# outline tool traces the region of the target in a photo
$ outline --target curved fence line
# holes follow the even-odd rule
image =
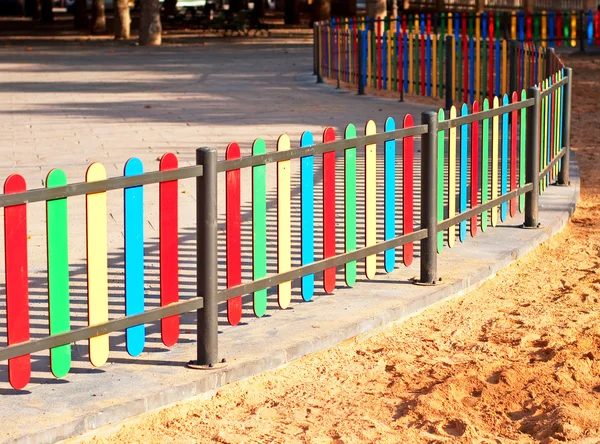
[[[501,39],[552,47],[579,47],[583,50],[587,46],[600,46],[600,11],[549,10],[532,13],[521,11],[504,12],[488,11],[479,13],[467,12],[411,13],[380,19],[366,17],[346,18],[333,18],[328,21],[317,23],[317,26],[327,26],[345,31],[362,30],[374,30],[380,25],[385,32],[392,30],[398,33],[421,34],[437,34],[443,37],[453,35],[456,40],[460,38],[486,38]]]
[[[293,302],[292,293],[296,288],[301,301],[309,301],[319,294],[333,293],[338,286],[354,286],[358,280],[373,280],[377,273],[390,273],[399,266],[409,266],[419,257],[419,283],[434,285],[438,280],[437,255],[521,213],[526,228],[538,227],[539,196],[553,182],[568,186],[572,73],[550,49],[537,65],[519,58],[522,68],[515,77],[525,88],[449,109],[423,113],[418,124],[410,114],[401,120],[367,121],[362,130],[349,123],[342,136],[326,127],[320,142],[307,130],[293,143],[285,133],[270,150],[261,138],[252,143],[252,155],[242,157],[238,143],[228,145],[225,160],[218,161],[215,149],[197,149],[197,166],[179,168],[177,158],[169,153],[160,158],[159,172],[145,172],[141,160],[133,158],[125,164],[123,176],[107,179],[104,167],[97,162],[89,166],[84,183],[68,184],[63,170],[50,171],[44,189],[28,190],[25,178],[17,174],[7,178],[0,204],[4,209],[7,346],[0,349],[0,361],[8,360],[9,384],[20,390],[31,381],[31,354],[50,349],[49,371],[61,379],[71,371],[72,342],[87,339],[91,365],[104,366],[111,354],[108,333],[126,330],[126,351],[134,357],[146,350],[148,332],[143,325],[161,319],[161,341],[166,348],[178,343],[181,313],[197,310],[197,358],[189,366],[211,368],[218,366],[218,305],[226,306],[228,323],[239,324],[245,307],[261,318],[268,309],[268,289],[277,287],[276,304],[283,310]],[[32,202],[46,202],[47,293],[43,307],[49,335],[31,340],[31,310],[39,317],[41,301],[29,301],[28,241],[27,214]],[[66,203],[73,196],[85,196],[87,300],[87,326],[73,326],[74,309],[70,291],[75,279],[69,274],[70,224]],[[196,295],[180,301],[179,195],[176,181],[187,178],[196,179],[196,236]],[[124,290],[121,298],[110,302],[122,305],[125,316],[109,319],[107,261],[107,191],[123,189]],[[158,183],[160,308],[148,309],[144,250],[145,186]],[[224,248],[218,250],[218,184],[225,195]],[[242,189],[250,189],[250,230],[244,230]],[[388,85],[379,57],[370,71],[376,85]],[[432,74],[414,79],[422,90],[433,89]],[[267,188],[266,168],[276,169],[276,183]],[[384,54],[381,34],[375,41],[371,55]],[[490,72],[498,73],[503,62],[489,62]],[[251,174],[251,183],[242,183],[243,172]],[[383,187],[377,187],[377,175],[383,176]],[[420,141],[420,156],[414,146]]]
[[[584,10],[584,0],[534,0],[533,5],[535,10],[546,9],[565,9]],[[495,10],[517,10],[524,9],[525,5],[524,0],[484,0],[484,9]],[[467,10],[472,11],[478,9],[478,2],[475,0],[446,0],[443,5],[447,9],[460,11]],[[424,9],[435,10],[440,7],[438,0],[410,0],[409,4],[411,9]]]
[[[448,110],[454,102],[471,103],[503,95],[535,85],[539,85],[552,74],[556,74],[563,65],[552,48],[532,44],[496,39],[492,32],[486,37],[453,36],[433,33],[417,34],[402,31],[399,27],[386,29],[385,21],[380,20],[371,22],[371,29],[360,30],[359,26],[347,28],[325,24],[315,24],[314,56],[315,72],[320,80],[326,78],[357,86],[358,94],[364,94],[366,87],[398,93],[402,101],[404,93],[444,99]]]

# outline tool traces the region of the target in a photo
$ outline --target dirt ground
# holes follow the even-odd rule
[[[359,344],[349,341],[329,350],[304,357],[279,370],[223,387],[212,400],[186,402],[122,427],[118,433],[92,442],[137,442],[152,443],[217,441],[224,443],[253,442],[311,442],[315,443],[390,442],[458,442],[462,443],[557,442],[600,443],[600,254],[600,174],[597,166],[600,160],[600,58],[571,56],[564,59],[575,70],[572,141],[582,173],[582,199],[572,222],[562,233],[498,274],[494,279],[468,295],[438,305]]]

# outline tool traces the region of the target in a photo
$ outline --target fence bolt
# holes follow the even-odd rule
[[[445,66],[446,88],[446,110],[450,109],[453,103],[453,98],[454,90],[453,86],[452,69],[452,64],[454,56],[454,37],[451,35],[447,35],[445,39]]]
[[[540,90],[536,87],[531,87],[527,89],[527,97],[534,100],[533,106],[527,108],[526,120],[526,182],[533,184],[533,189],[525,195],[525,217],[524,228],[538,228],[539,193],[539,187],[540,181],[539,177],[540,167],[540,155],[539,151],[540,145],[540,113],[541,107]]]
[[[364,86],[365,66],[363,55],[364,49],[364,31],[358,31],[358,95],[363,95],[365,94],[364,90]]]
[[[421,114],[421,123],[428,126],[428,132],[422,135],[421,143],[421,228],[428,230],[427,237],[421,240],[420,247],[421,251],[420,272],[420,283],[425,284],[434,285],[437,280],[437,209],[436,205],[437,201],[437,153],[438,121],[437,113],[430,111]]]
[[[197,360],[188,362],[188,367],[198,369],[214,369],[226,365],[218,362],[218,306],[217,283],[217,150],[208,148],[200,148],[196,150],[197,165],[203,165],[203,175],[196,178],[196,199],[197,219],[196,224],[197,246],[197,295],[203,297],[203,308],[197,311]]]
[[[560,163],[560,167],[558,175],[558,185],[569,185],[569,173],[570,151],[570,133],[571,111],[571,105],[572,75],[572,68],[567,67],[565,70],[565,74],[568,79],[568,81],[564,88],[563,109],[562,148],[566,151]]]

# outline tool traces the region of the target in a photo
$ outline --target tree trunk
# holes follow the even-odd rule
[[[265,0],[255,0],[254,5],[254,11],[257,17],[262,19],[265,15]]]
[[[45,23],[50,23],[54,21],[53,10],[53,0],[41,0],[41,21]]]
[[[387,9],[386,0],[366,0],[367,16],[376,18],[378,17],[382,18],[386,17],[387,13]]]
[[[7,11],[2,11],[2,15],[6,14],[7,15],[11,15],[22,16],[26,15],[27,8],[26,7],[25,0],[17,0],[14,2],[7,2],[7,5],[2,5]]]
[[[74,11],[74,21],[75,29],[82,29],[89,30],[89,25],[87,4],[87,0],[75,0]]]
[[[115,0],[114,5],[115,10],[114,19],[114,29],[115,39],[130,39],[130,25],[131,21],[128,0]]]
[[[40,20],[41,16],[41,4],[40,0],[25,0],[24,4],[25,12],[25,16],[30,17],[34,20]]]
[[[312,7],[312,12],[310,28],[314,22],[324,20],[328,20],[331,16],[331,0],[313,0]]]
[[[177,0],[165,0],[163,4],[164,6],[164,12],[166,16],[175,17],[177,14]]]
[[[141,0],[140,5],[140,19],[139,42],[142,45],[161,45],[161,37],[162,29],[160,17],[160,5],[159,0]]]
[[[357,13],[357,8],[356,1],[340,0],[331,0],[331,15],[335,17],[355,17]]]
[[[288,25],[300,24],[300,10],[299,12],[300,5],[298,0],[285,0],[284,7],[284,23]]]
[[[229,11],[233,13],[236,13],[244,9],[245,9],[245,3],[247,3],[243,0],[230,0],[229,4],[230,6]]]
[[[106,32],[106,24],[105,13],[104,0],[93,0],[92,5],[92,29],[92,34],[100,34]]]

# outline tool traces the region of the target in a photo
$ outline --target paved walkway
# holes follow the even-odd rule
[[[304,129],[320,133],[325,126],[333,126],[340,135],[346,123],[355,123],[360,130],[368,119],[375,119],[380,129],[386,116],[401,119],[407,111],[417,117],[426,107],[336,91],[331,87],[313,85],[311,48],[305,44],[211,44],[192,47],[59,49],[35,47],[33,51],[0,49],[0,113],[0,179],[15,171],[24,175],[31,187],[40,187],[49,169],[62,166],[71,182],[82,180],[90,161],[104,162],[110,176],[121,175],[124,162],[131,156],[138,156],[149,170],[156,170],[156,159],[166,151],[177,152],[183,166],[194,162],[196,146],[216,146],[222,155],[228,141],[239,141],[246,154],[254,137],[264,137],[270,150],[281,133],[287,132],[295,145]],[[106,366],[94,370],[87,361],[87,341],[75,344],[73,370],[65,381],[55,380],[48,371],[48,352],[33,356],[33,382],[21,393],[8,388],[6,364],[0,364],[0,421],[3,425],[0,441],[29,436],[29,442],[51,442],[192,396],[214,390],[221,385],[283,364],[306,353],[327,347],[405,316],[479,282],[562,227],[574,205],[578,188],[552,188],[542,198],[551,204],[541,215],[547,230],[519,230],[513,227],[521,220],[508,223],[514,228],[492,230],[440,256],[440,271],[445,284],[434,288],[409,285],[409,278],[418,274],[418,264],[357,284],[354,289],[339,289],[333,297],[318,295],[312,304],[294,304],[290,311],[269,310],[268,319],[244,318],[244,325],[232,329],[221,323],[220,347],[230,364],[225,372],[205,373],[187,370],[183,364],[194,357],[194,315],[183,316],[181,343],[169,350],[162,346],[156,325],[149,326],[146,352],[134,359],[125,353],[122,334],[111,336],[111,358]],[[44,204],[30,205],[29,215],[32,322],[34,336],[47,335]],[[85,249],[83,197],[70,199],[70,249],[73,326],[85,325]],[[122,216],[120,194],[109,193],[109,224],[111,317],[123,315]],[[183,297],[194,295],[194,182],[181,183],[181,264]],[[157,306],[156,237],[158,233],[156,188],[147,187],[146,203],[147,307]],[[5,340],[4,295],[0,295],[0,344]],[[269,174],[271,186],[275,176],[273,168]],[[271,293],[269,309],[276,304]]]

